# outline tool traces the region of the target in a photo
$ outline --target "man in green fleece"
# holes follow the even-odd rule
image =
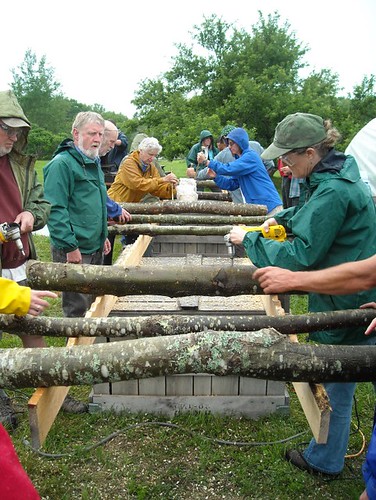
[[[104,119],[97,113],[89,111],[78,113],[73,123],[72,132],[73,139],[66,139],[59,146],[52,159],[44,168],[44,186],[46,198],[51,202],[51,213],[48,224],[51,239],[52,253],[54,262],[101,265],[103,261],[103,254],[108,254],[111,248],[107,235],[107,192],[101,167],[99,153],[105,127]],[[63,292],[62,296],[63,312],[66,317],[83,317],[94,299],[93,295],[71,292]]]

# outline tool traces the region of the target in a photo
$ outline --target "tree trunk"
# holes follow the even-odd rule
[[[167,213],[171,214],[186,213],[199,213],[225,215],[265,216],[267,213],[267,207],[264,205],[233,203],[228,203],[202,200],[202,201],[189,202],[167,201],[156,203],[121,203],[119,204],[131,214],[161,214]]]
[[[118,296],[147,294],[152,295],[162,295],[170,297],[179,297],[195,295],[220,296],[228,296],[250,294],[264,294],[258,283],[252,279],[252,273],[257,269],[253,265],[245,266],[221,266],[211,265],[203,266],[179,265],[156,268],[137,266],[122,269],[118,266],[97,266],[81,264],[69,264],[44,262],[29,260],[27,264],[27,277],[31,288],[42,290],[47,289],[57,291],[69,291],[99,295],[114,295]]]
[[[253,331],[272,327],[282,334],[295,334],[354,326],[367,326],[376,315],[376,310],[371,308],[366,310],[359,309],[305,314],[294,316],[289,315],[276,317],[259,315],[253,316],[243,315],[239,316],[221,315],[212,316],[168,315],[160,315],[121,317],[89,318],[34,317],[30,316],[22,317],[11,315],[0,315],[0,329],[10,333],[20,333],[25,332],[29,335],[36,335],[60,337],[77,337],[81,336],[92,337],[129,337],[138,338],[162,336],[179,335],[209,330],[222,331]]]
[[[256,216],[226,215],[222,216],[218,215],[182,214],[160,214],[155,215],[141,214],[133,214],[131,222],[133,224],[158,223],[174,225],[186,225],[184,224],[193,225],[231,225],[231,227],[234,225],[260,225],[266,220],[266,216]]]
[[[0,387],[10,388],[83,385],[92,385],[97,383],[180,374],[205,373],[217,375],[235,375],[285,381],[327,382],[371,381],[375,378],[374,368],[376,364],[376,346],[316,346],[291,342],[273,329],[265,329],[254,332],[209,332],[177,336],[152,338],[66,348],[25,348],[5,349],[0,351]]]
[[[221,201],[232,202],[232,197],[230,193],[226,192],[208,192],[200,191],[196,194],[198,194],[198,200],[210,200]]]
[[[159,235],[195,235],[202,236],[215,235],[223,236],[231,231],[233,226],[228,226],[224,225],[220,226],[213,226],[183,225],[179,226],[175,225],[173,226],[150,224],[127,224],[123,225],[114,225],[108,227],[109,234],[143,234],[152,236]]]

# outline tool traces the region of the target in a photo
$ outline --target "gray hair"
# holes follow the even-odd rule
[[[153,151],[157,151],[157,155],[158,154],[162,151],[162,147],[159,143],[157,139],[153,137],[145,137],[141,142],[138,147],[138,150],[141,151],[149,152]]]
[[[80,130],[88,123],[95,123],[101,125],[104,129],[105,125],[105,121],[102,116],[98,113],[90,111],[85,111],[87,112],[81,112],[77,114],[73,123],[72,128],[72,135],[74,129]]]

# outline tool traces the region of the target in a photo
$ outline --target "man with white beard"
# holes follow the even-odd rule
[[[103,254],[107,254],[111,247],[107,237],[107,210],[106,206],[107,194],[104,178],[100,163],[99,152],[105,128],[105,122],[101,115],[90,111],[78,113],[72,126],[72,133],[73,139],[66,139],[59,146],[52,159],[44,168],[44,190],[46,199],[51,203],[51,212],[48,222],[48,228],[50,233],[53,262],[102,265],[103,260]],[[63,292],[62,297],[63,312],[66,317],[83,317],[95,298],[91,295],[72,292]]]

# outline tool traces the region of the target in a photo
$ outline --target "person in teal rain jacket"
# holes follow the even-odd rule
[[[375,206],[368,188],[362,180],[355,159],[337,151],[333,148],[340,136],[329,120],[323,120],[320,116],[304,113],[296,113],[288,116],[277,125],[273,143],[262,153],[266,159],[280,157],[284,163],[290,167],[293,177],[302,179],[300,199],[298,205],[284,210],[264,222],[263,227],[267,232],[270,225],[281,224],[295,237],[282,243],[264,238],[258,233],[246,233],[241,227],[234,227],[230,233],[230,240],[235,244],[243,244],[248,256],[257,267],[278,266],[293,271],[318,270],[346,262],[362,260],[376,254],[376,215]],[[355,383],[324,383],[332,408],[327,444],[319,444],[313,439],[304,451],[288,450],[285,458],[295,466],[314,474],[322,474],[333,477],[343,470],[350,429],[352,406]],[[340,310],[356,308],[363,304],[375,301],[376,289],[338,296],[316,293],[309,293],[309,308],[310,312]],[[316,342],[326,344],[361,345],[375,345],[376,338],[374,333],[364,339],[364,327],[312,332],[309,337]]]
[[[212,133],[208,130],[202,130],[200,134],[200,138],[198,143],[194,144],[190,150],[186,158],[187,170],[187,176],[192,177],[204,167],[203,161],[198,161],[198,153],[203,151],[203,157],[210,160],[214,158],[219,152],[219,151],[214,142]]]
[[[103,253],[110,253],[110,244],[107,237],[107,210],[106,206],[107,194],[104,177],[100,164],[99,151],[104,131],[104,121],[100,114],[92,112],[81,112],[76,117],[72,127],[73,140],[68,138],[62,142],[55,153],[53,159],[43,168],[45,197],[51,202],[51,213],[48,221],[52,250],[53,261],[58,262],[96,264],[103,264]],[[71,292],[63,292],[63,310],[66,317],[84,316],[94,298],[90,295]]]
[[[204,167],[208,167],[208,175],[214,178],[216,184],[221,188],[226,190],[233,191],[240,188],[245,203],[265,205],[269,216],[276,213],[282,209],[282,201],[260,157],[255,151],[250,148],[248,134],[243,128],[235,128],[228,133],[227,137],[229,144],[229,148],[235,160],[228,163],[222,163],[214,159],[205,161],[202,153],[198,153],[198,160],[203,163]]]

